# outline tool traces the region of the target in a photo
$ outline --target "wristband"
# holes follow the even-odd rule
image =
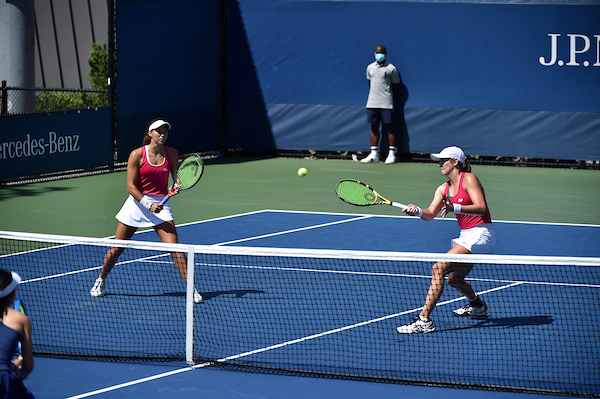
[[[152,203],[148,197],[144,196],[140,202],[141,205],[147,209],[150,210],[151,207],[153,203]]]
[[[454,209],[453,212],[453,213],[457,214],[461,214],[462,212],[462,206],[459,204],[453,204]]]
[[[419,218],[423,216],[423,212],[421,208],[417,206],[418,212],[414,215],[418,217],[419,217]]]

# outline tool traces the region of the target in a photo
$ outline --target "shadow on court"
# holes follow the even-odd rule
[[[208,300],[222,296],[231,295],[236,298],[243,298],[247,294],[263,294],[266,292],[262,290],[229,290],[225,291],[201,292],[204,301]],[[119,297],[119,296],[126,297],[162,297],[166,296],[171,297],[185,297],[187,292],[166,292],[168,293],[152,294],[127,294],[111,293],[107,293],[103,296],[110,297],[108,296]]]
[[[469,326],[445,329],[445,331],[456,331],[473,329],[484,328],[511,328],[523,326],[539,326],[552,324],[555,320],[549,316],[527,316],[523,317],[514,317],[496,318],[490,317],[472,318],[472,320],[481,320],[477,323]]]
[[[46,195],[54,193],[65,193],[74,189],[70,187],[44,187],[40,185],[35,185],[36,189],[29,185],[30,186],[8,187],[3,187],[0,190],[0,201],[15,197],[34,197]]]

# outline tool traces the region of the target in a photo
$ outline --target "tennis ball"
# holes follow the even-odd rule
[[[306,176],[307,172],[307,169],[305,168],[301,168],[298,170],[298,174],[301,178],[302,177]]]

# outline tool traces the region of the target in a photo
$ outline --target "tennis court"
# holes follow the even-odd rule
[[[581,356],[582,346],[561,345],[560,338],[566,335],[581,343],[580,331],[569,328],[574,324],[598,324],[595,312],[573,323],[574,311],[598,302],[598,274],[593,268],[564,268],[540,277],[539,271],[516,267],[496,268],[477,267],[471,275],[478,280],[476,286],[492,307],[492,315],[486,320],[469,320],[452,317],[449,312],[461,303],[457,292],[448,288],[433,316],[438,332],[426,336],[400,337],[394,327],[406,322],[422,304],[428,282],[429,264],[416,266],[380,265],[376,276],[367,276],[345,264],[335,264],[336,279],[320,281],[313,278],[320,266],[314,265],[308,270],[255,270],[250,277],[226,275],[198,265],[197,286],[207,300],[195,310],[201,315],[197,327],[206,340],[215,342],[226,335],[231,356],[259,349],[256,358],[280,351],[281,357],[310,363],[312,354],[305,341],[293,341],[346,327],[343,331],[328,334],[321,343],[325,348],[317,360],[330,369],[349,369],[360,359],[360,369],[401,372],[411,353],[425,347],[440,365],[456,365],[454,370],[426,369],[414,379],[428,379],[433,374],[481,375],[481,384],[502,385],[523,370],[533,392],[541,383],[547,389],[568,389],[577,378],[587,380],[592,394],[598,395],[598,337],[584,336],[589,356]],[[407,394],[425,397],[478,394],[482,392],[450,389],[241,373],[204,367],[196,371],[181,367],[49,359],[39,359],[37,369],[27,384],[38,397],[56,398],[74,396],[173,371],[174,374],[90,396],[113,397],[188,395],[213,394],[225,397],[252,395],[259,397],[336,397],[394,397]],[[434,252],[445,252],[458,229],[454,220],[435,220],[429,223],[386,213],[388,208],[369,208],[370,213],[323,212],[256,209],[178,225],[180,242],[228,247],[289,248],[293,249]],[[599,257],[600,228],[596,225],[540,222],[539,213],[531,215],[534,222],[500,222],[495,218],[499,254]],[[90,301],[88,291],[101,263],[101,256],[85,278],[64,281],[58,285],[73,291],[73,308],[88,306],[83,312],[92,315],[101,308],[116,317],[100,341],[110,341],[110,332],[120,329],[118,320],[132,318],[127,304],[143,297],[155,305],[153,309],[185,301],[185,285],[147,285],[133,293],[116,273],[111,288],[115,294]],[[357,168],[353,162],[309,161],[314,180],[285,179],[299,191],[321,192],[327,207],[331,197],[338,202],[332,189],[340,172]],[[237,165],[240,172],[219,180],[217,169],[232,165],[214,165],[215,175],[207,174],[206,187],[175,199],[182,202],[212,203],[216,195],[210,195],[212,185],[224,186],[242,181],[250,164]],[[172,320],[152,320],[152,311],[147,309],[140,312],[139,319],[154,321],[158,331],[178,323],[176,314]],[[75,192],[86,184],[72,185],[73,181],[95,180],[97,177],[37,185],[40,191],[67,185]],[[55,273],[87,269],[76,257],[56,268]],[[371,174],[371,180],[385,180],[389,168],[365,168],[355,174]],[[318,331],[292,330],[290,325],[302,325],[303,319],[320,319]],[[385,311],[377,316],[395,316],[363,326],[358,324],[375,319],[370,309],[373,303]],[[225,327],[220,322],[229,318],[228,311],[241,305],[245,312]],[[456,357],[457,347],[448,344],[470,342],[474,350]],[[514,351],[531,353],[525,364],[515,363]],[[153,231],[136,234],[136,240],[157,241]],[[282,339],[276,342],[269,341],[268,329],[281,332]],[[292,169],[303,160],[276,160]],[[411,194],[429,199],[431,187]],[[503,190],[484,181],[487,194]],[[266,180],[257,194],[259,198],[272,183]],[[342,211],[365,211],[342,203]],[[280,309],[287,309],[286,318],[274,317]],[[288,342],[284,349],[270,350],[271,346]],[[295,281],[291,288],[280,287],[283,281]],[[396,165],[398,173],[415,165]],[[331,187],[326,191],[319,188],[321,179]],[[44,197],[69,190],[48,190]],[[52,304],[50,308],[64,310],[65,304]],[[366,339],[371,343],[358,358]],[[510,394],[486,392],[487,397]],[[272,166],[273,159],[257,163]],[[495,168],[512,174],[513,168]],[[272,200],[265,198],[265,205],[272,205]],[[500,364],[505,375],[496,372]],[[87,212],[92,220],[97,212]],[[26,279],[37,277],[26,272]],[[89,330],[90,337],[100,332]],[[54,211],[45,209],[46,217]],[[548,368],[549,362],[559,362]]]

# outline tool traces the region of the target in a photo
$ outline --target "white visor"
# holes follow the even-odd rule
[[[149,126],[148,131],[152,131],[155,130],[164,125],[167,125],[169,131],[171,128],[171,124],[163,120],[158,120],[154,122]]]
[[[15,272],[11,272],[12,276],[12,280],[10,284],[2,290],[0,290],[0,298],[3,298],[7,296],[15,290],[17,285],[21,283],[21,279],[19,275]]]

